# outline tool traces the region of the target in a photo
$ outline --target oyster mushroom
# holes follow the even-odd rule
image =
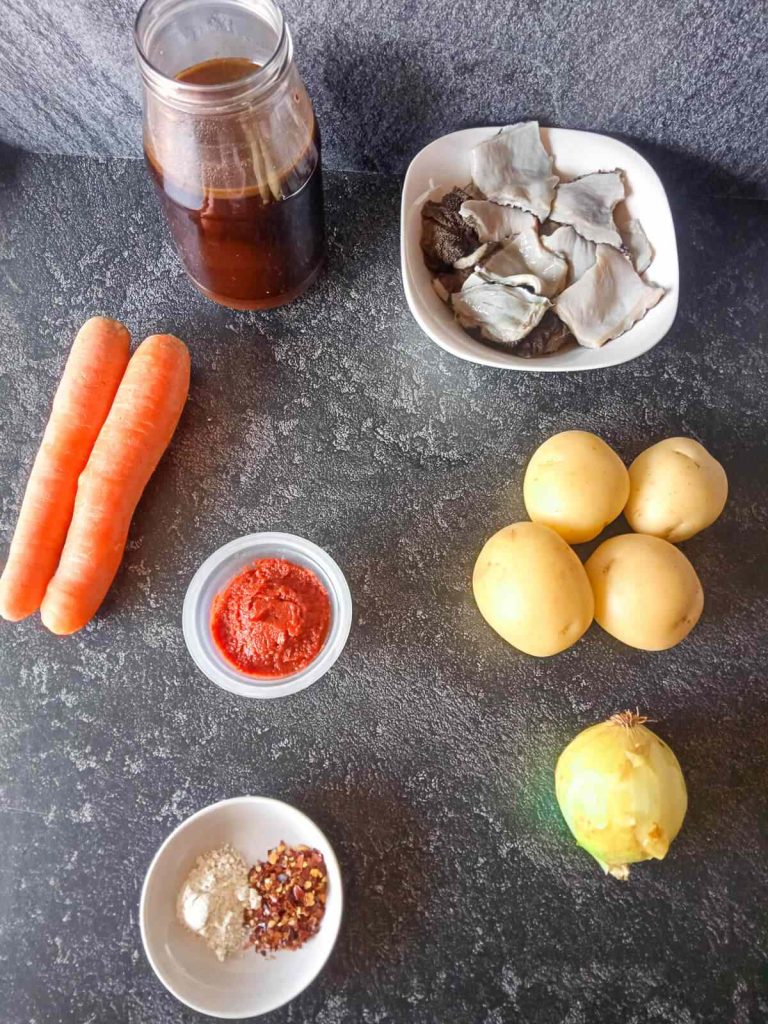
[[[537,229],[538,223],[532,213],[514,207],[504,206],[489,200],[469,200],[462,204],[459,211],[462,217],[476,232],[481,242],[499,242],[511,237],[526,229]]]
[[[596,244],[582,237],[570,226],[560,226],[551,234],[542,238],[542,243],[546,248],[564,258],[568,265],[568,285],[572,284],[581,278],[584,273],[594,265],[595,261]]]
[[[613,210],[617,203],[625,197],[625,189],[621,171],[615,170],[608,172],[597,172],[586,175],[571,182],[561,183],[554,198],[550,218],[562,224],[570,225],[583,237],[595,243],[606,243],[619,248],[623,244],[613,217]]]
[[[507,285],[528,287],[538,294],[551,298],[561,290],[565,284],[569,266],[564,258],[543,246],[537,231],[529,228],[508,240],[494,253],[477,267],[481,275],[488,280]]]
[[[543,221],[548,217],[558,177],[553,174],[553,159],[546,151],[541,141],[538,122],[530,121],[503,128],[494,136],[476,146],[472,151],[472,180],[489,200],[527,210]]]
[[[653,250],[639,219],[630,219],[620,230],[623,246],[628,251],[637,272],[641,274],[647,269],[653,259]]]
[[[506,345],[518,342],[532,330],[550,307],[550,300],[525,289],[487,281],[477,273],[473,273],[459,292],[452,295],[451,302],[458,321],[464,328],[477,328],[485,338]]]
[[[580,345],[590,348],[597,348],[622,334],[645,315],[646,311],[658,303],[664,293],[664,289],[647,285],[637,273],[628,259],[612,246],[602,244],[597,246],[595,264],[576,282],[559,295],[555,304],[555,312],[570,329]]]

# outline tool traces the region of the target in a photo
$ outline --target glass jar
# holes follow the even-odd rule
[[[215,301],[236,309],[264,309],[288,303],[302,293],[318,275],[324,256],[325,244],[319,132],[310,100],[293,61],[291,38],[280,11],[271,0],[146,0],[136,18],[135,41],[144,89],[144,148],[146,160],[184,267],[198,290]]]

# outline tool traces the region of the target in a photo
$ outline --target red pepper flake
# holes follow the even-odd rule
[[[254,865],[249,872],[249,884],[255,895],[251,902],[257,905],[244,910],[245,925],[249,932],[248,944],[263,955],[283,949],[294,950],[299,948],[318,931],[325,912],[328,879],[324,858],[318,850],[305,846],[289,847],[283,842],[269,852],[266,860]]]

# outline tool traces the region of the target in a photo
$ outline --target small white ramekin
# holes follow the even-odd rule
[[[188,588],[183,605],[182,624],[186,645],[197,667],[214,683],[228,691],[248,698],[269,699],[290,695],[304,689],[321,678],[338,659],[349,635],[352,617],[352,598],[346,579],[336,562],[324,551],[312,542],[291,534],[271,532],[243,536],[219,548],[198,569]],[[213,640],[210,625],[212,605],[215,598],[237,574],[256,560],[263,558],[281,558],[311,570],[323,584],[328,594],[331,607],[331,619],[325,643],[316,658],[302,670],[285,677],[276,679],[255,677],[239,671],[220,654]]]
[[[317,825],[296,808],[273,798],[242,796],[212,804],[187,818],[166,838],[150,864],[141,893],[139,915],[141,937],[148,960],[160,981],[177,999],[195,1011],[221,1019],[239,1019],[255,1017],[275,1010],[302,992],[321,971],[333,949],[342,920],[343,898],[341,871],[332,847]],[[305,844],[323,853],[328,874],[328,890],[325,914],[317,934],[298,949],[263,957],[248,949],[220,963],[202,941],[177,920],[176,897],[198,855],[229,842],[240,852],[249,865],[257,862],[282,840],[291,846]]]

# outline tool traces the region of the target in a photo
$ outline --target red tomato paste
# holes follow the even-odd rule
[[[242,672],[259,677],[283,677],[301,670],[311,663],[319,653],[327,636],[330,620],[330,601],[325,587],[311,570],[279,558],[258,559],[233,578],[214,600],[211,615],[211,630],[215,644],[225,659]]]

